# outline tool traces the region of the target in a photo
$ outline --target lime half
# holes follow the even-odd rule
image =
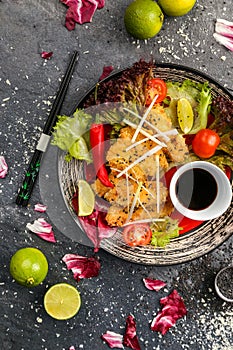
[[[182,98],[178,100],[177,105],[177,110],[178,122],[181,129],[184,134],[186,134],[190,132],[193,126],[194,119],[194,115],[192,107],[189,101],[185,98]]]
[[[87,181],[83,180],[80,179],[78,182],[78,215],[81,216],[85,216],[89,215],[93,212],[95,204],[95,195],[90,185]]]
[[[69,319],[75,316],[79,310],[81,305],[81,299],[79,291],[73,286],[69,284],[65,283],[60,283],[54,285],[49,288],[44,297],[44,306],[47,313],[52,317],[58,320],[64,320]]]

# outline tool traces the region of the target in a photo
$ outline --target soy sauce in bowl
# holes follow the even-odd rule
[[[173,175],[170,183],[169,190],[170,197],[175,209],[189,219],[206,221],[204,220],[211,220],[220,216],[230,207],[232,199],[232,186],[227,176],[218,166],[206,161],[196,161],[192,162],[186,163],[177,168],[176,172]]]
[[[181,204],[185,207],[191,210],[202,210],[209,207],[212,204],[216,197],[218,189],[217,184],[215,179],[210,172],[200,168],[194,168],[186,171],[178,178],[175,189],[176,195]]]

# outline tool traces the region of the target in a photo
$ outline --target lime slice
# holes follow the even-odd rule
[[[65,283],[61,283],[53,285],[49,288],[44,297],[44,306],[46,311],[49,315],[55,319],[60,320],[66,320],[75,316],[79,310],[81,305],[81,298],[79,293],[77,289],[73,286],[69,284]]]
[[[91,187],[87,181],[83,180],[79,180],[78,183],[78,215],[81,216],[85,216],[89,215],[93,212],[95,203],[95,196],[93,191]]]
[[[193,126],[194,119],[194,115],[192,107],[189,101],[185,98],[180,98],[177,103],[177,113],[179,125],[183,133],[186,134],[190,132]]]

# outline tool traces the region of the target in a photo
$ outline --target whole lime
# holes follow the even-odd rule
[[[126,8],[124,18],[125,27],[128,33],[137,39],[148,39],[153,37],[158,34],[162,27],[164,19],[164,16],[162,11],[158,4],[153,0],[135,0]]]
[[[48,263],[47,259],[43,253],[39,249],[31,247],[25,247],[27,248],[22,248],[17,251],[11,258],[10,263],[10,272],[11,276],[15,279],[15,281],[21,285],[28,287],[33,287],[39,285],[45,278],[48,272]]]
[[[169,16],[182,16],[186,14],[191,11],[191,10],[194,6],[196,2],[196,0],[174,0],[176,1],[168,0],[158,0],[158,3],[159,5],[162,9],[165,14]]]

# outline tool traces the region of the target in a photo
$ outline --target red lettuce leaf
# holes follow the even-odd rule
[[[126,320],[126,326],[125,333],[123,339],[123,343],[124,345],[129,347],[134,350],[139,350],[141,349],[139,343],[138,338],[136,334],[136,323],[134,317],[131,315],[129,315]]]
[[[81,279],[86,278],[90,278],[98,276],[100,269],[101,266],[99,261],[98,258],[94,257],[89,257],[81,256],[74,254],[66,254],[62,259],[62,261],[66,263],[67,269],[72,271],[75,280],[78,281]]]
[[[153,290],[158,291],[165,286],[166,286],[166,283],[160,280],[157,280],[148,278],[144,278],[143,281],[145,285],[146,288],[150,290]]]
[[[174,290],[171,294],[166,297],[160,299],[160,303],[163,307],[162,309],[153,320],[151,324],[151,330],[159,332],[163,335],[175,324],[178,319],[184,317],[187,313],[187,311],[183,300],[176,290]]]

